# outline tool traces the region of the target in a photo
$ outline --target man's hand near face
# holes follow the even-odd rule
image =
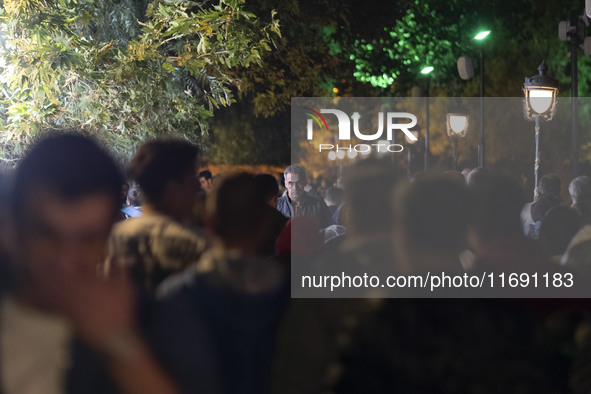
[[[77,335],[86,343],[103,359],[108,370],[123,392],[128,393],[163,394],[180,392],[156,362],[140,334],[136,325],[135,295],[131,281],[122,269],[115,272],[107,279],[99,277],[96,270],[85,269],[77,270],[68,269],[64,266],[59,266],[53,270],[49,270],[44,278],[37,278],[39,295],[44,297],[48,306],[68,319]]]

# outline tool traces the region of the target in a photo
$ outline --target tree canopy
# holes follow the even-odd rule
[[[2,149],[0,157],[5,160],[12,160],[20,156],[32,139],[42,130],[72,128],[98,137],[117,153],[126,155],[136,143],[153,136],[174,135],[197,139],[207,130],[207,121],[214,108],[227,105],[233,101],[231,88],[238,82],[230,71],[237,67],[246,67],[261,62],[262,53],[270,50],[280,36],[279,23],[271,9],[265,22],[244,7],[244,0],[219,0],[215,3],[186,0],[100,0],[5,0],[1,12],[0,90],[2,109],[0,120]]]

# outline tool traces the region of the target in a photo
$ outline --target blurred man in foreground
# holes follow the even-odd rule
[[[13,238],[10,243],[13,260],[13,279],[5,296],[0,299],[0,391],[10,394],[45,393],[117,393],[113,383],[124,393],[162,394],[179,392],[172,381],[157,363],[141,335],[137,324],[134,292],[131,283],[118,270],[109,281],[97,276],[97,266],[102,259],[106,241],[120,207],[121,177],[113,160],[93,142],[81,136],[62,135],[40,141],[20,164],[16,173],[11,203],[12,213]]]

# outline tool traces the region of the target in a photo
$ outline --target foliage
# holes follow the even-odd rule
[[[415,81],[422,67],[429,65],[435,67],[431,79],[438,80],[442,78],[449,80],[449,68],[455,65],[455,55],[466,47],[467,37],[462,36],[470,33],[475,29],[474,21],[478,20],[474,10],[475,1],[426,2],[415,0],[405,2],[406,10],[391,26],[380,27],[383,31],[375,37],[370,39],[361,34],[351,39],[351,52],[349,58],[355,65],[356,69],[354,75],[360,81],[370,83],[373,87],[388,89],[393,92],[409,89],[408,82]]]
[[[322,0],[314,2],[313,6],[301,0],[285,0],[273,1],[257,1],[254,9],[256,13],[267,14],[271,8],[276,9],[278,17],[282,22],[282,38],[276,41],[277,49],[265,55],[260,66],[237,70],[235,76],[242,81],[238,96],[253,102],[253,115],[269,117],[289,108],[291,97],[306,96],[321,96],[332,95],[336,80],[345,75],[339,68],[339,49],[334,46],[335,42],[332,38],[340,24],[346,24],[346,7],[342,2],[334,0]]]
[[[374,88],[377,95],[390,96],[406,96],[412,86],[428,87],[428,80],[419,73],[423,66],[429,64],[435,68],[430,77],[430,96],[479,96],[480,50],[485,55],[485,97],[522,97],[523,77],[537,74],[537,66],[544,58],[549,67],[549,74],[560,81],[560,96],[570,96],[570,71],[569,44],[558,39],[557,24],[562,20],[569,20],[571,9],[584,13],[579,0],[559,0],[552,2],[540,2],[533,0],[493,0],[489,2],[470,0],[430,1],[402,0],[397,10],[390,11],[391,23],[379,25],[371,32],[357,32],[349,37],[342,35],[344,44],[349,50],[349,60],[355,67],[354,74],[358,81]],[[486,128],[487,152],[486,160],[489,165],[530,171],[533,160],[533,125],[515,136],[507,129],[492,124]],[[542,146],[552,146],[544,158],[545,170],[568,166],[570,154],[568,126],[557,133],[543,133]],[[448,166],[452,142],[437,130],[437,125],[432,125],[431,151],[439,156],[439,162]],[[589,96],[591,72],[591,57],[585,56],[579,50],[579,96]],[[472,166],[476,164],[477,127],[472,127],[467,140],[459,146],[460,157],[466,159],[465,165]],[[468,81],[459,80],[455,61],[461,56],[470,56],[473,60],[476,77]],[[588,124],[588,103],[582,101],[579,116],[582,124]],[[474,34],[485,28],[492,31],[491,36],[481,42],[474,40]],[[581,141],[584,148],[591,139],[588,130],[581,128]],[[566,125],[570,124],[570,114],[560,113],[560,123]],[[580,159],[589,159],[589,153],[583,148]]]
[[[520,96],[524,75],[534,75],[539,62],[545,57],[551,71],[562,82],[571,81],[566,72],[568,61],[566,43],[559,41],[556,29],[560,20],[568,20],[570,9],[580,9],[580,3],[574,0],[560,0],[552,3],[529,0],[494,0],[490,2],[471,0],[430,1],[406,0],[401,7],[406,11],[389,26],[377,26],[382,31],[378,34],[358,34],[351,38],[349,59],[356,65],[355,78],[381,90],[383,95],[404,94],[414,85],[424,85],[424,76],[419,75],[421,68],[426,65],[435,66],[431,78],[434,88],[449,96],[478,95],[478,77],[467,83],[458,80],[456,61],[461,55],[473,58],[476,74],[479,69],[478,51],[483,50],[486,61],[487,96]],[[481,42],[474,40],[475,34],[483,29],[492,30],[491,36]],[[590,62],[583,59],[580,66],[589,67]]]
[[[204,144],[206,148],[205,157],[215,163],[222,163],[235,165],[240,164],[264,164],[282,166],[290,162],[290,112],[282,112],[268,118],[252,116],[252,107],[249,102],[239,101],[229,107],[216,111],[215,117],[211,120],[213,132],[204,137]]]
[[[205,155],[213,162],[237,164],[246,163],[267,163],[281,166],[289,163],[291,146],[290,129],[290,105],[292,97],[305,96],[336,96],[333,89],[352,77],[352,71],[343,65],[341,48],[335,38],[339,26],[347,23],[347,5],[337,0],[319,0],[312,4],[299,0],[261,0],[247,4],[248,9],[258,15],[269,15],[271,9],[275,9],[282,24],[282,37],[276,41],[276,50],[264,54],[261,64],[253,67],[237,69],[231,73],[240,83],[237,92],[239,102],[229,108],[220,109],[210,121],[215,132],[205,137],[204,142],[209,148]]]
[[[274,40],[280,37],[279,24],[272,11],[268,22],[264,23],[254,14],[245,10],[242,0],[220,0],[216,5],[187,0],[155,0],[145,4],[140,0],[5,0],[2,12],[3,47],[0,82],[3,111],[1,119],[3,150],[0,155],[5,161],[17,156],[41,130],[73,128],[96,136],[108,144],[115,152],[123,155],[144,139],[160,135],[175,135],[198,140],[207,129],[206,119],[212,115],[212,109],[232,103],[231,87],[238,82],[229,72],[233,69],[259,63],[263,52],[271,50]]]

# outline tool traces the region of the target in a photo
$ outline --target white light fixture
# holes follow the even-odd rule
[[[457,134],[458,134],[466,130],[467,126],[468,117],[464,115],[460,115],[450,114],[449,117],[450,127],[453,132]]]
[[[469,116],[466,110],[460,107],[456,107],[448,112],[447,117],[447,133],[449,137],[456,138],[464,138],[467,132],[469,124]]]
[[[523,88],[525,98],[524,105],[525,118],[533,120],[537,117],[541,117],[545,120],[551,120],[554,116],[556,104],[556,98],[558,93],[559,87],[558,81],[546,75],[547,70],[547,66],[543,60],[538,68],[539,74],[526,79]]]
[[[529,104],[531,105],[531,109],[538,114],[542,114],[546,112],[550,107],[554,96],[553,91],[541,88],[535,88],[529,90]]]

